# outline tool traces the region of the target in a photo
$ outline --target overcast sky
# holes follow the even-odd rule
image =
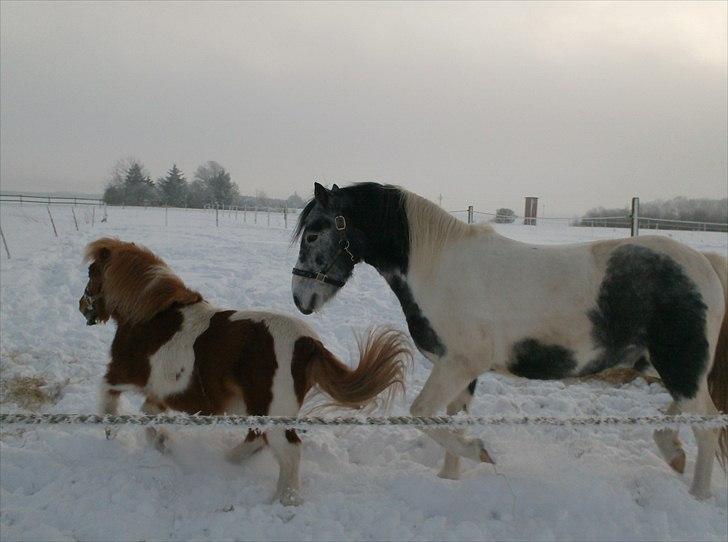
[[[100,192],[116,159],[130,155],[140,158],[155,179],[176,162],[190,178],[199,163],[215,159],[228,169],[244,194],[264,190],[270,196],[311,195],[312,181],[339,182],[374,180],[399,184],[435,200],[442,193],[444,206],[453,210],[471,203],[484,211],[507,205],[521,214],[525,195],[540,196],[546,215],[580,213],[591,207],[623,205],[635,194],[646,200],[677,196],[726,197],[728,192],[727,87],[727,3],[643,3],[324,3],[30,3],[1,3],[0,84],[0,180],[3,190]]]

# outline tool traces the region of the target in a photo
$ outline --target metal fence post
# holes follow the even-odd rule
[[[71,208],[75,226],[77,232],[78,231],[79,231],[78,225],[77,218],[75,214],[75,210],[73,207]]]
[[[469,224],[473,224],[474,222],[473,210],[473,206],[471,205],[469,205],[467,211],[467,223]]]
[[[58,236],[57,232],[52,215],[50,210],[50,206],[48,206],[47,209],[48,213],[55,237],[57,238]]]
[[[218,216],[219,212],[219,206],[217,205],[216,204],[215,209],[216,227],[219,227],[219,220]]]
[[[8,248],[4,234],[2,231],[1,227],[0,230],[0,237],[2,238],[2,242],[6,253],[9,260],[10,259],[11,259],[10,253]]]
[[[639,197],[633,197],[631,205],[631,216],[630,214],[631,222],[631,237],[637,237],[639,233]]]

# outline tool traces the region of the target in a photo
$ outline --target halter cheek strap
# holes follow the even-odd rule
[[[335,226],[340,235],[339,244],[339,249],[329,264],[322,272],[314,272],[293,267],[292,274],[294,275],[312,279],[341,288],[345,285],[345,282],[328,277],[327,274],[334,265],[340,256],[345,253],[349,256],[352,262],[356,263],[357,259],[349,249],[350,244],[346,236],[346,221],[344,217],[340,215],[335,217]]]

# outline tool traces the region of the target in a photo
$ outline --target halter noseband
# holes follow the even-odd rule
[[[345,285],[345,282],[328,277],[327,274],[334,265],[340,256],[345,253],[350,257],[352,262],[356,263],[358,261],[349,249],[350,244],[346,236],[346,221],[344,217],[340,215],[335,217],[335,226],[340,236],[339,243],[339,249],[327,267],[321,272],[313,272],[293,267],[292,274],[294,275],[312,279],[341,288]]]

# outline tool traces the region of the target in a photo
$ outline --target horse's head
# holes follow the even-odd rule
[[[300,238],[300,247],[298,260],[293,271],[292,291],[295,304],[302,313],[309,314],[319,309],[343,287],[350,276],[355,264],[360,260],[363,253],[364,235],[351,221],[350,204],[345,189],[340,189],[335,185],[329,190],[315,182],[315,195],[301,213],[294,238]]]
[[[106,308],[103,291],[103,283],[104,269],[108,260],[110,253],[108,249],[103,249],[96,258],[88,267],[88,280],[83,294],[79,301],[79,310],[86,319],[86,323],[90,326],[102,322],[106,322],[110,316]]]

